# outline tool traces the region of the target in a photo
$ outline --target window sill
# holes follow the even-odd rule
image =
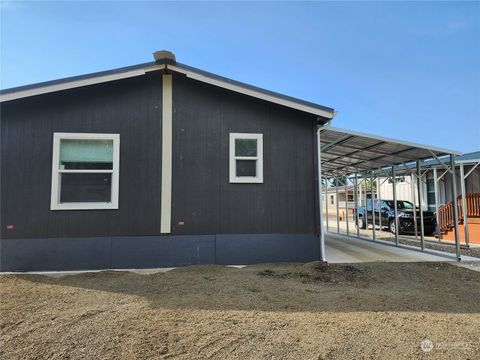
[[[245,178],[236,178],[230,179],[229,183],[263,183],[263,178],[243,177]]]
[[[118,204],[110,203],[63,203],[61,204],[51,204],[50,210],[54,211],[59,210],[118,210]]]

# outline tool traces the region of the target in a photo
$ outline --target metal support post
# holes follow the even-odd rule
[[[320,240],[319,249],[319,253],[320,251],[319,257],[322,261],[326,261],[325,242],[324,236],[323,219],[322,213],[323,209],[322,198],[322,180],[321,161],[320,138],[320,127],[317,130],[317,145],[318,177],[319,185],[320,189],[319,194],[319,203],[320,231],[319,242]],[[326,193],[326,187],[325,190]]]
[[[464,169],[464,165],[462,162],[460,165],[460,182],[461,186],[462,206],[462,211],[463,221],[465,236],[465,245],[469,247],[469,236],[468,227],[467,216],[466,199],[465,178]]]
[[[373,185],[374,185],[373,178],[373,172],[371,172],[370,177],[371,194],[372,214],[372,237],[374,242],[376,239],[376,225],[375,202],[374,190]]]
[[[455,237],[456,255],[458,260],[461,261],[460,246],[458,217],[457,198],[457,187],[456,174],[454,154],[451,154],[450,157],[451,175],[452,179],[451,183],[452,189],[453,205],[454,225]]]
[[[399,227],[398,218],[397,198],[396,191],[396,180],[395,169],[393,165],[392,168],[392,174],[393,188],[394,208],[394,220],[393,220],[395,224],[395,245],[397,246],[399,245],[398,234],[398,225]]]
[[[336,211],[337,229],[337,233],[341,232],[340,231],[339,216],[339,195],[338,188],[339,184],[338,183],[338,179],[335,178],[336,182],[335,184],[336,192]]]
[[[380,191],[381,185],[381,179],[380,177],[381,176],[377,177],[377,194],[379,210],[379,230],[382,231],[382,217],[381,200],[381,189]]]
[[[439,214],[439,200],[438,187],[438,183],[437,168],[434,168],[433,171],[434,182],[435,202],[435,206],[436,224],[436,228],[437,238],[439,242],[441,239],[440,223]]]
[[[326,225],[327,233],[329,230],[329,204],[330,200],[329,198],[328,191],[329,183],[327,178],[325,178],[325,198],[326,216]]]
[[[364,217],[366,230],[368,230],[368,211],[367,202],[368,204],[367,186],[365,174],[361,177],[363,177],[364,188],[365,192],[365,206]]]
[[[346,179],[345,182],[345,198],[346,216],[346,223],[347,235],[349,235],[349,220],[348,218],[349,216],[348,211],[349,213],[348,200],[348,189],[347,185],[348,183],[348,179]]]
[[[356,225],[357,223],[356,229],[357,233],[357,237],[360,237],[359,228],[358,224],[359,224],[358,204],[358,178],[357,173],[355,173],[354,184],[355,195],[354,199],[355,203],[355,207]]]
[[[412,173],[410,177],[411,188],[411,192],[413,207],[413,215],[414,225],[415,239],[419,238],[418,237],[417,235],[418,233],[417,217],[416,208],[416,204],[415,185],[415,175]]]
[[[418,200],[419,204],[420,222],[420,233],[421,245],[421,249],[423,252],[425,248],[424,239],[424,222],[423,218],[422,199],[422,192],[423,194],[422,188],[421,175],[421,171],[420,162],[418,161],[416,162],[417,174],[417,182]]]

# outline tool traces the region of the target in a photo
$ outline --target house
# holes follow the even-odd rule
[[[340,221],[344,221],[348,213],[350,219],[354,220],[355,208],[355,187],[348,181],[346,186],[342,185],[327,187],[322,194],[322,204],[323,214],[328,214],[329,216],[336,217],[337,211],[337,198],[338,200],[338,210]],[[365,193],[368,200],[371,199],[371,191],[369,188],[365,191],[361,186],[358,190],[358,205],[361,206],[365,204]]]
[[[455,151],[336,128],[329,125],[335,114],[334,109],[290,97],[218,76],[177,62],[171,51],[157,51],[152,62],[123,68],[4,90],[0,92],[1,110],[1,194],[0,271],[102,269],[168,267],[195,264],[246,264],[264,262],[326,260],[322,204],[328,205],[318,180],[352,175],[371,176],[373,171],[421,161],[435,157],[460,155]],[[457,256],[460,260],[458,235],[456,235]]]
[[[458,175],[460,175],[460,167],[462,163],[464,168],[464,173],[468,174],[471,169],[473,171],[465,178],[465,187],[466,193],[480,193],[480,167],[476,166],[480,161],[480,151],[479,151],[456,156],[455,161]],[[436,160],[429,160],[422,163],[422,168],[424,168],[423,182],[421,183],[422,199],[422,208],[435,211],[435,199],[434,172],[436,168],[438,176],[444,171],[442,165]],[[417,184],[408,173],[397,180],[397,195],[399,199],[406,200],[418,204],[418,197]],[[438,193],[439,207],[444,205],[452,200],[450,177],[441,177],[438,181]],[[380,191],[384,198],[392,197],[392,182],[381,181]],[[457,192],[461,194],[461,183],[457,183]],[[442,157],[441,161],[448,164],[449,160]],[[414,169],[410,165],[409,169]]]
[[[166,267],[204,263],[237,264],[280,261],[310,261],[320,259],[316,128],[329,122],[335,114],[333,109],[257,88],[178,63],[171,52],[155,52],[155,61],[130,67],[5,90],[1,92],[1,271]]]

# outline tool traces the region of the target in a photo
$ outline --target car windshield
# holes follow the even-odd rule
[[[397,201],[397,209],[412,210],[413,210],[413,205],[411,202],[405,201]],[[387,201],[388,205],[390,208],[394,208],[394,201]]]

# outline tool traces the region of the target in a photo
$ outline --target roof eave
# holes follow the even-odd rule
[[[318,116],[317,122],[322,125],[328,123],[335,115],[335,110],[331,108],[319,105],[256,87],[210,73],[185,65],[166,60],[163,60],[158,62],[148,63],[107,71],[90,74],[41,83],[15,88],[8,89],[0,91],[0,102],[5,102],[28,97],[75,88],[134,77],[141,76],[149,72],[161,70],[169,70],[183,74],[190,78],[233,91],[308,113]]]

